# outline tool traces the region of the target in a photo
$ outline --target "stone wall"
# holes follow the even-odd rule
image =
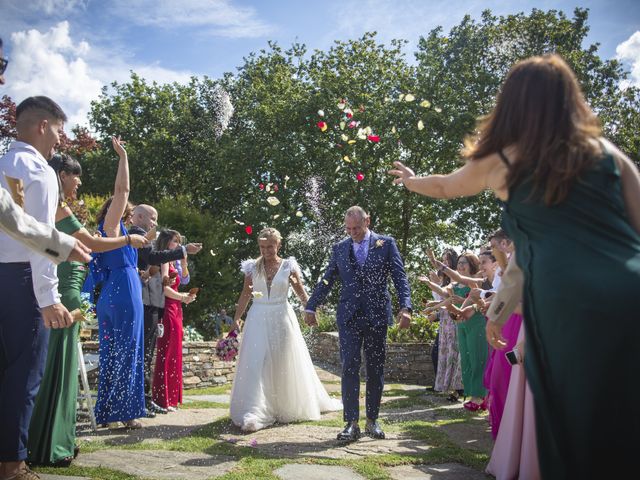
[[[385,383],[404,383],[420,385],[434,385],[434,371],[431,359],[432,343],[388,343],[385,364]],[[340,359],[338,337],[337,332],[321,332],[306,338],[313,361],[322,364],[339,374],[341,364]],[[363,355],[361,374],[361,378],[364,378],[364,357]]]
[[[183,375],[184,389],[197,388],[220,385],[232,382],[236,364],[235,360],[228,362],[219,360],[215,354],[215,348],[216,342],[201,342],[183,342]],[[434,385],[434,372],[430,356],[431,348],[431,343],[388,343],[385,367],[385,381],[389,383],[404,383],[422,385]],[[307,343],[313,361],[331,370],[339,375],[341,365],[337,332],[324,332],[311,335],[305,339]],[[98,342],[83,342],[83,353],[98,353]],[[89,373],[89,380],[92,388],[97,388],[97,369]],[[363,357],[361,376],[364,379],[364,359]]]
[[[217,342],[183,342],[183,383],[184,389],[197,388],[219,385],[228,383],[233,380],[236,362],[232,361],[228,362],[219,360],[215,354],[215,346]],[[83,352],[97,354],[98,352],[98,342],[83,342]],[[91,388],[97,389],[97,383],[98,369],[88,373],[88,376]],[[155,365],[155,356],[154,359],[152,365]]]

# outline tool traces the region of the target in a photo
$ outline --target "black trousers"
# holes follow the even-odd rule
[[[151,400],[153,377],[153,358],[156,346],[158,322],[163,316],[164,309],[156,306],[144,305],[144,366],[145,388],[145,398],[148,405]]]

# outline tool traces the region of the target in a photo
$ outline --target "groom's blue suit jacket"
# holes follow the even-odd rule
[[[368,256],[363,266],[359,265],[353,253],[353,239],[348,238],[334,245],[331,258],[327,269],[314,291],[306,306],[307,310],[313,311],[324,302],[336,279],[340,279],[342,286],[337,311],[337,324],[342,325],[351,320],[356,312],[360,310],[369,325],[393,324],[390,294],[388,288],[388,279],[390,275],[397,292],[400,307],[411,310],[410,290],[401,255],[393,238],[371,232]]]

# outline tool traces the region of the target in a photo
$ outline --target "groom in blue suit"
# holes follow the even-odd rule
[[[400,328],[408,328],[411,318],[410,290],[402,260],[395,241],[392,237],[379,235],[369,230],[370,217],[360,206],[353,206],[348,209],[345,216],[345,227],[348,238],[334,245],[330,262],[322,279],[317,285],[306,306],[305,320],[308,325],[317,325],[315,315],[316,307],[324,302],[336,279],[340,279],[342,286],[337,312],[342,370],[342,399],[344,407],[344,419],[347,423],[343,431],[337,435],[339,440],[353,441],[360,437],[359,418],[359,403],[361,351],[364,346],[367,376],[366,385],[366,411],[367,417],[365,433],[375,438],[384,438],[384,433],[377,422],[384,382],[384,369],[387,329],[393,322],[390,296],[387,285],[389,274],[393,281],[401,308],[397,318]]]

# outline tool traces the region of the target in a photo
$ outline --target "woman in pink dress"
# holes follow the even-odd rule
[[[152,392],[153,402],[160,407],[174,412],[182,401],[182,358],[183,320],[182,303],[188,304],[195,300],[195,294],[177,292],[181,281],[174,263],[170,262],[161,265],[162,277],[173,277],[172,285],[164,287],[165,299],[164,315],[162,319],[163,333],[157,340],[157,353],[153,381]],[[156,249],[160,250],[175,249],[180,245],[181,238],[179,232],[172,230],[164,230],[159,235],[156,241]],[[186,258],[182,260],[183,275],[186,267]]]
[[[517,340],[517,349],[521,354],[518,365],[513,366],[511,373],[506,401],[501,423],[486,472],[495,476],[497,480],[539,480],[541,476],[538,463],[533,396],[529,388],[522,365],[524,358],[524,324],[521,323]],[[495,350],[498,355],[504,356],[506,350]]]

